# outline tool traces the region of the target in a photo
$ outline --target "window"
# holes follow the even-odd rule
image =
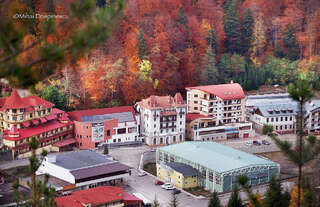
[[[110,136],[110,130],[107,130],[107,136]]]
[[[117,129],[117,134],[125,134],[126,132],[126,128],[120,128],[122,129]]]
[[[195,104],[198,104],[198,101],[194,101]]]
[[[288,121],[288,117],[285,117],[285,121]]]
[[[269,118],[267,118],[266,122],[268,123],[269,122]]]
[[[180,125],[182,125],[182,121],[180,121]]]
[[[279,118],[282,120],[279,121],[283,121],[283,117]]]
[[[198,94],[194,94],[194,97],[198,97]]]
[[[278,122],[278,116],[276,119],[276,122]]]
[[[290,116],[290,121],[292,121],[292,116]]]
[[[198,110],[198,107],[194,107],[194,110]]]
[[[213,172],[209,172],[209,181],[212,182],[213,182]]]
[[[274,122],[274,118],[271,118],[271,122]]]
[[[12,109],[12,112],[15,113],[18,111],[16,109]]]

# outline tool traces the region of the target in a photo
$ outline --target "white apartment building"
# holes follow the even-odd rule
[[[245,109],[246,101],[245,94],[242,88],[239,84],[235,83],[226,84],[214,85],[203,86],[187,87],[187,97],[188,113],[198,113],[203,115],[215,117],[217,121],[217,125],[225,124],[226,123],[245,122],[246,118]]]
[[[149,145],[170,144],[178,142],[181,142],[185,140],[185,133],[186,113],[187,107],[180,93],[177,93],[174,97],[168,96],[152,96],[137,103],[136,108],[140,115],[140,133],[144,138],[145,143]]]
[[[273,103],[271,102],[264,104],[259,105],[253,108],[251,112],[250,119],[253,123],[254,127],[257,131],[261,131],[264,125],[272,125],[274,130],[275,131],[280,134],[295,133],[296,122],[297,108],[297,103],[292,101],[293,102],[287,103],[281,103],[277,102]]]
[[[306,109],[305,123],[308,130],[308,133],[312,133],[316,135],[320,135],[320,100],[314,100],[308,103],[307,103],[305,107]]]

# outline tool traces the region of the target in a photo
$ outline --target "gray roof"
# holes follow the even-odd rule
[[[86,168],[94,166],[110,163],[116,162],[110,159],[110,156],[103,155],[89,150],[83,150],[81,151],[68,153],[56,155],[56,162],[53,164],[60,166],[69,170],[73,170],[77,169]]]
[[[291,102],[293,103],[281,104],[274,104],[262,105],[255,107],[261,112],[264,117],[268,117],[283,116],[296,115],[297,113],[297,103],[295,102]]]
[[[113,162],[115,163],[111,163],[97,166],[81,169],[79,169],[71,171],[71,173],[75,178],[76,180],[88,178],[98,176],[104,175],[107,176],[109,175],[110,176],[114,175],[115,173],[120,174],[127,173],[128,170],[132,168],[119,162]]]
[[[118,119],[118,122],[131,122],[135,120],[132,112],[119,112],[121,113],[104,114],[100,115],[84,116],[81,117],[81,121],[86,122],[94,122],[101,121],[101,122],[110,120],[114,119]]]
[[[167,163],[165,164],[174,170],[182,174],[183,174],[184,177],[195,176],[199,174],[199,172],[195,169],[192,167],[182,163],[174,162],[169,162],[171,163]]]

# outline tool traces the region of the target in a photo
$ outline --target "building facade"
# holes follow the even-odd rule
[[[202,114],[188,113],[186,120],[186,138],[190,140],[199,141],[215,141],[242,138],[254,137],[255,134],[251,122],[231,123],[219,125],[216,125],[217,121],[215,117],[200,115]]]
[[[277,102],[276,104],[267,104],[259,105],[253,108],[253,109],[250,116],[250,120],[253,124],[255,129],[260,132],[261,132],[264,125],[269,125],[273,126],[274,131],[280,134],[288,134],[295,133],[296,124],[297,108],[297,104],[293,102],[291,103],[285,103],[281,104]]]
[[[190,166],[187,165],[182,163],[171,162],[164,165],[156,164],[157,172],[157,177],[162,180],[166,182],[172,183],[175,186],[179,188],[185,189],[198,187],[199,185],[199,172],[195,169]]]
[[[56,191],[63,194],[70,192],[92,188],[99,186],[109,185],[113,183],[117,180],[122,180],[126,178],[130,175],[130,167],[112,159],[110,156],[106,156],[89,150],[83,150],[81,151],[55,155],[50,155],[46,157],[39,168],[35,174],[39,176],[47,174],[51,177],[56,178],[53,183],[48,182],[53,187],[55,187]]]
[[[168,166],[168,163],[174,162],[183,163],[190,166],[198,171],[200,175],[199,178],[199,185],[210,191],[222,192],[231,191],[237,184],[237,177],[240,175],[247,175],[249,180],[248,184],[252,186],[261,184],[268,183],[271,177],[278,177],[280,170],[280,165],[265,158],[260,157],[241,151],[210,141],[191,141],[158,148],[156,154],[156,163],[159,168],[157,170],[165,167],[160,166]]]
[[[144,138],[145,143],[149,145],[157,145],[170,144],[185,141],[185,133],[186,113],[187,107],[180,93],[177,93],[174,97],[168,96],[152,96],[137,103],[136,108],[139,113],[140,121],[140,133]]]
[[[245,122],[245,105],[246,100],[244,91],[240,85],[236,83],[227,84],[213,85],[203,86],[187,87],[187,97],[188,113],[196,113],[201,114],[207,116],[211,116],[216,118],[217,125],[228,123],[241,122]]]
[[[306,113],[304,121],[305,121],[305,124],[308,130],[308,133],[311,133],[315,135],[320,135],[320,100],[314,100],[306,104],[305,109],[306,107]]]
[[[72,138],[73,134],[73,124],[66,113],[58,109],[54,108],[54,104],[51,103],[36,96],[30,96],[21,98],[14,88],[11,95],[0,99],[0,129],[3,134],[3,145],[11,149],[12,151],[13,157],[25,157],[30,156],[31,153],[27,142],[33,137],[39,140],[40,144],[37,152],[41,152],[44,149],[51,151],[52,144],[67,139]]]
[[[105,108],[101,109],[85,110],[69,112],[70,117],[74,122],[75,127],[74,131],[75,137],[78,143],[79,149],[92,149],[97,147],[101,143],[106,143],[110,144],[115,143],[127,143],[139,141],[138,132],[138,127],[135,114],[133,107],[129,106],[123,106],[121,107]]]

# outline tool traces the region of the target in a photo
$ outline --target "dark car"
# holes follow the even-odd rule
[[[165,183],[159,180],[156,180],[155,183],[155,185],[163,185]]]
[[[260,146],[261,144],[259,141],[255,140],[253,141],[253,145]]]
[[[271,143],[266,140],[262,140],[262,144],[267,145],[271,145],[269,144]]]
[[[182,192],[180,190],[176,189],[174,189],[173,194],[180,194]]]

